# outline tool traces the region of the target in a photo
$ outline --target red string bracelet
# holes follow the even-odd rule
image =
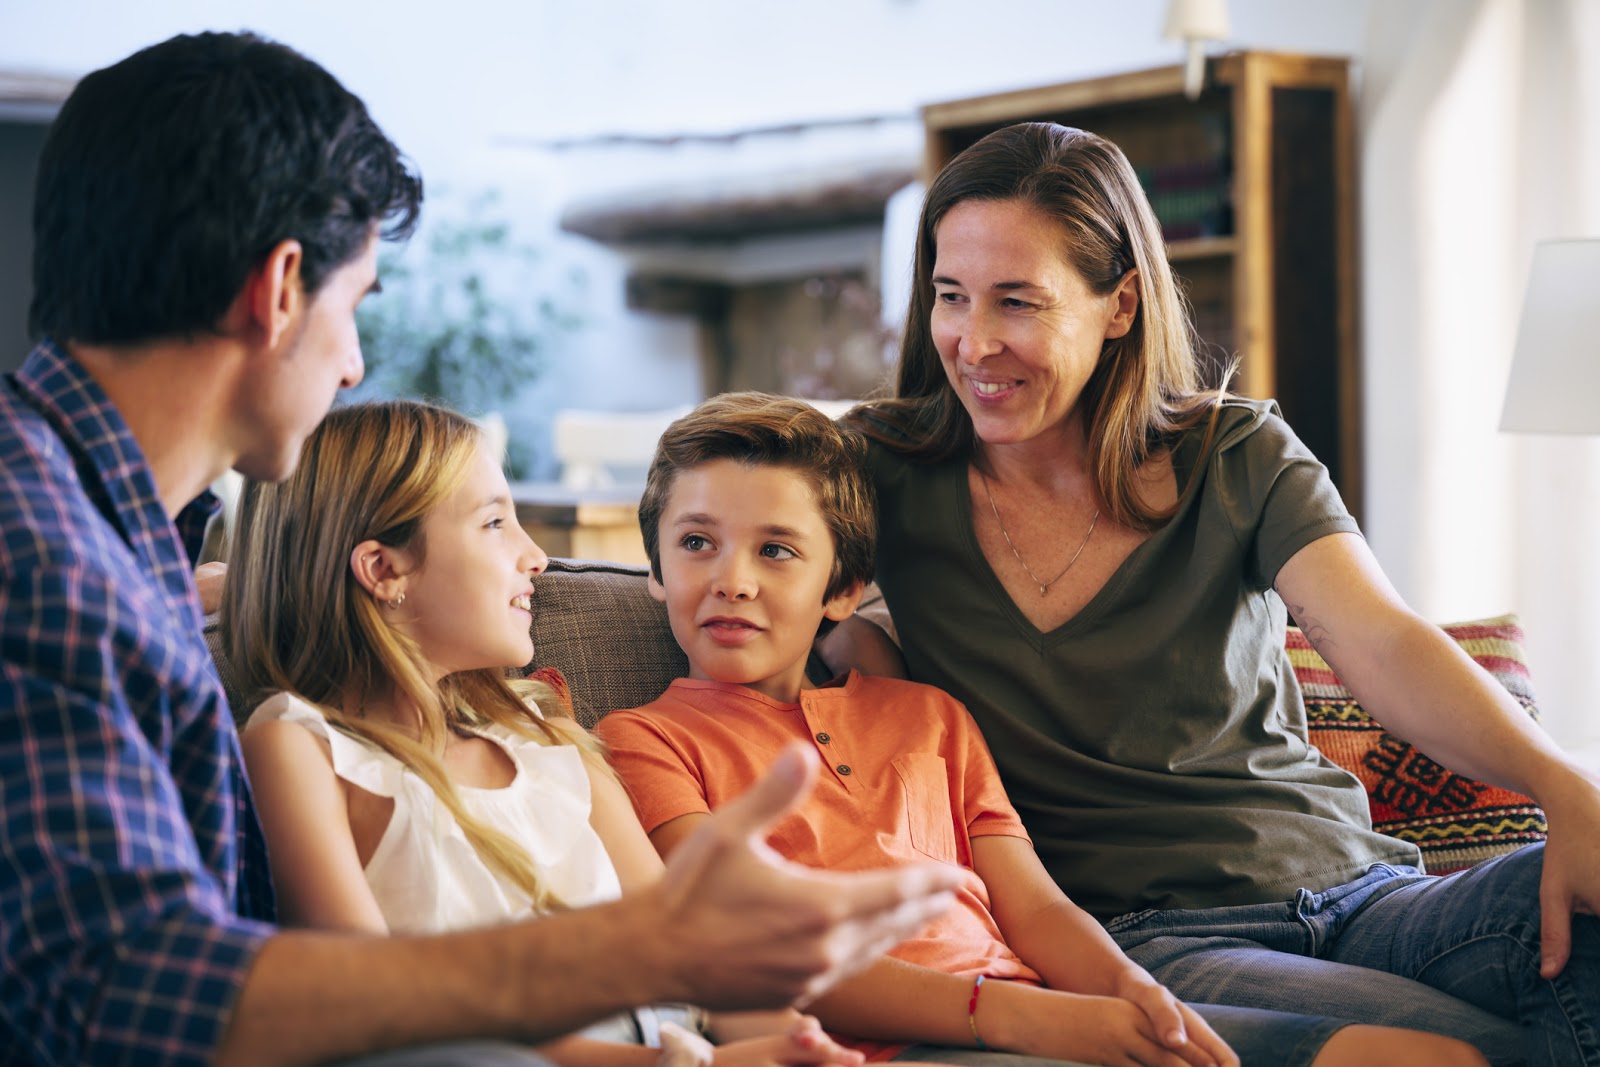
[[[986,976],[980,974],[975,979],[968,1007],[969,1019],[969,1027],[973,1039],[978,1049],[985,1052],[990,1050],[979,1034],[975,1019],[975,1015],[980,993]]]

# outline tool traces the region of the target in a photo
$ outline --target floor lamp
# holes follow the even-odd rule
[[[1544,241],[1537,244],[1524,301],[1500,427],[1502,431],[1538,434],[1600,434],[1600,238]],[[1586,740],[1573,754],[1592,769],[1600,771],[1600,745]]]

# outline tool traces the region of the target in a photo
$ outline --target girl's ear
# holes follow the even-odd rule
[[[824,617],[835,622],[843,621],[854,613],[864,594],[865,586],[863,582],[857,581],[835,596],[824,601]]]
[[[350,559],[351,571],[360,585],[380,603],[391,602],[404,594],[406,577],[414,569],[405,550],[385,545],[375,540],[369,539],[358,544],[352,551]]]

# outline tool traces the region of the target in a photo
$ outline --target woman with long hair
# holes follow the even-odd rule
[[[968,706],[985,734],[1011,797],[1054,879],[1111,930],[1128,955],[1185,1000],[1312,1012],[1465,1036],[1498,1062],[1600,1063],[1600,934],[1590,913],[1600,906],[1600,793],[1487,674],[1405,605],[1389,585],[1322,467],[1270,404],[1202,388],[1185,308],[1147,200],[1120,149],[1094,134],[1042,122],[997,130],[953,159],[929,187],[919,226],[912,298],[894,398],[860,407],[851,418],[871,436],[882,540],[877,573],[913,678],[943,687]],[[1282,645],[1288,611],[1375,717],[1449,767],[1534,795],[1550,817],[1551,842],[1443,879],[1423,876],[1413,846],[1372,832],[1361,785],[1308,745],[1299,692]],[[869,636],[856,621],[834,632],[825,651],[836,660],[858,656]]]

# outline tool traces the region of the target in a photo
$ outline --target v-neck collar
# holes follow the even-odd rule
[[[1211,416],[1179,437],[1172,451],[1173,474],[1180,488],[1178,501],[1172,516],[1129,554],[1088,601],[1077,612],[1050,630],[1041,630],[1023,612],[995,572],[978,541],[967,474],[970,463],[966,458],[947,464],[947,491],[953,492],[964,553],[991,598],[1011,622],[1038,649],[1070,639],[1095,625],[1140,569],[1145,558],[1163,552],[1165,544],[1199,498],[1198,487],[1204,476],[1197,466],[1203,459],[1199,454]],[[1220,437],[1210,443],[1212,454],[1225,443]]]

